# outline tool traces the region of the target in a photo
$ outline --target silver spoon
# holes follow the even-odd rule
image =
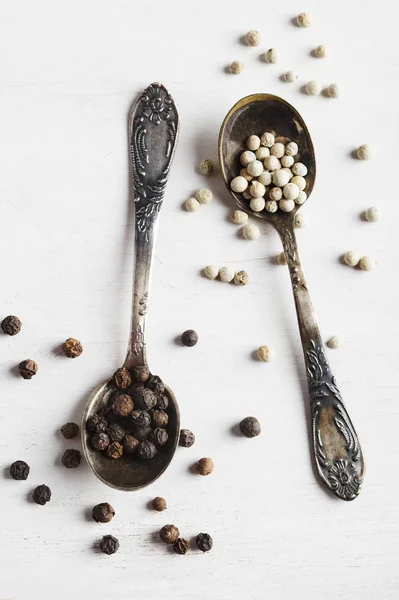
[[[359,494],[365,470],[364,460],[357,434],[342,401],[341,395],[327,359],[300,260],[294,230],[294,216],[298,209],[298,204],[290,214],[279,210],[275,213],[252,211],[244,198],[230,189],[230,181],[238,175],[241,167],[239,157],[249,136],[269,131],[298,143],[300,155],[294,158],[304,163],[308,169],[305,191],[308,197],[313,189],[316,173],[315,155],[310,135],[302,118],[292,106],[281,98],[267,94],[255,94],[242,99],[229,111],[221,127],[219,139],[219,159],[223,178],[239,207],[255,217],[264,219],[272,224],[279,234],[282,241],[291,279],[308,378],[312,440],[315,461],[319,475],[326,486],[338,497],[344,500],[353,500]]]
[[[149,370],[146,355],[145,328],[151,269],[158,213],[161,207],[178,136],[179,119],[177,110],[172,98],[164,86],[158,83],[152,83],[143,93],[132,109],[129,115],[129,141],[131,156],[131,200],[135,208],[134,278],[130,341],[124,366],[130,370],[140,366]],[[88,463],[97,477],[106,484],[119,490],[132,491],[139,489],[153,482],[165,471],[173,457],[178,441],[180,428],[179,409],[176,399],[171,389],[165,385],[165,391],[169,399],[168,414],[168,442],[152,460],[143,460],[130,456],[124,456],[116,460],[107,458],[104,454],[93,449],[90,444],[90,437],[86,430],[87,419],[93,414],[104,411],[111,397],[118,391],[112,377],[98,386],[91,394],[86,405],[82,422],[82,438],[84,453]]]

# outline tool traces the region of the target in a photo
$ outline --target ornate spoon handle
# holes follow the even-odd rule
[[[365,470],[363,455],[355,429],[342,401],[341,395],[326,357],[317,322],[301,264],[292,223],[288,223],[279,227],[278,231],[282,240],[290,274],[307,371],[312,429],[312,437],[315,461],[321,478],[328,488],[338,497],[344,500],[353,500],[359,494]]]
[[[131,111],[129,118],[129,141],[131,157],[131,200],[135,204],[134,276],[130,340],[125,365],[130,368],[147,365],[145,339],[145,324],[148,302],[149,288],[157,219],[162,203],[178,136],[179,119],[177,110],[172,98],[164,86],[158,83],[153,83],[146,88]]]

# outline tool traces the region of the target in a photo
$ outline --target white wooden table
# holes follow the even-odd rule
[[[396,178],[398,126],[397,100],[399,52],[395,41],[399,8],[392,0],[373,5],[372,0],[274,3],[264,0],[183,2],[118,0],[0,2],[0,104],[1,316],[20,315],[24,330],[14,338],[0,335],[1,398],[0,453],[3,475],[1,485],[0,598],[21,600],[87,598],[190,600],[289,600],[296,598],[384,599],[398,596],[399,507],[398,466],[398,317],[396,249],[398,198],[389,188]],[[244,241],[231,221],[232,201],[218,177],[207,179],[195,172],[201,158],[216,158],[217,133],[225,113],[243,95],[261,91],[280,94],[300,110],[313,136],[318,160],[318,180],[310,202],[303,209],[311,220],[308,229],[298,232],[305,267],[324,336],[342,335],[342,347],[328,354],[365,452],[368,470],[361,496],[353,503],[340,502],[321,488],[312,473],[305,411],[306,381],[287,271],[274,263],[281,246],[276,235],[266,224],[257,243]],[[80,444],[64,442],[57,430],[66,420],[79,420],[89,391],[122,363],[127,343],[132,272],[132,216],[128,207],[126,116],[132,98],[153,80],[162,81],[172,92],[181,114],[180,139],[161,216],[150,307],[147,342],[151,367],[171,386],[180,402],[183,426],[193,429],[198,439],[192,449],[179,449],[167,473],[153,486],[135,494],[117,493],[98,482],[84,463],[74,472],[59,465],[64,448]],[[157,541],[157,530],[165,523],[175,523],[187,538],[205,530],[214,537],[214,550],[205,556],[195,552],[180,558]],[[209,262],[249,271],[250,285],[240,288],[204,279],[199,272]],[[376,258],[379,267],[365,274],[340,264],[339,255],[352,248]],[[299,90],[310,79],[342,85],[342,99],[310,98]],[[193,215],[182,210],[182,203],[196,188],[210,185],[216,200]],[[252,441],[232,435],[231,427],[250,413],[262,422],[263,434]],[[106,500],[114,505],[117,515],[110,525],[95,524],[89,515],[93,505]],[[59,354],[60,343],[71,335],[84,343],[83,356],[72,362]],[[27,382],[15,374],[15,365],[28,356],[39,362],[38,376]],[[94,547],[105,532],[120,538],[120,552],[108,558]],[[6,473],[15,459],[26,459],[32,470],[27,482],[12,481]],[[191,474],[190,467],[200,456],[212,456],[216,470],[206,479]],[[52,503],[40,508],[29,500],[32,489],[43,482],[52,488]],[[192,349],[179,347],[174,340],[186,328],[197,329],[201,341]],[[272,344],[277,354],[275,362],[265,366],[252,358],[260,344]],[[254,26],[263,33],[261,48],[242,46],[238,37]],[[354,160],[349,153],[364,142],[375,149],[375,158],[369,163]],[[275,66],[262,64],[258,54],[271,46],[280,49],[281,61]],[[363,222],[358,215],[370,205],[380,206],[382,218],[376,225]],[[306,9],[315,23],[307,31],[294,27],[291,18]],[[158,515],[146,507],[155,494],[167,498],[168,511]],[[234,58],[245,62],[245,72],[237,78],[223,71]],[[322,42],[330,47],[329,59],[312,59],[309,51]],[[284,84],[278,77],[287,69],[298,70],[298,84]]]

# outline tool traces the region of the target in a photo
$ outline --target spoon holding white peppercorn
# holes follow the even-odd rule
[[[180,429],[178,404],[172,390],[150,371],[146,358],[145,327],[151,270],[157,220],[164,196],[178,135],[179,117],[174,101],[164,86],[158,83],[154,83],[146,88],[131,110],[129,117],[129,142],[131,174],[131,199],[135,213],[134,270],[131,330],[128,351],[123,367],[93,391],[87,403],[83,417],[82,430],[83,448],[88,463],[98,478],[108,485],[119,490],[132,491],[142,488],[156,480],[166,469],[172,459],[178,443]],[[160,408],[167,411],[167,430],[158,428],[156,437],[149,438],[153,433],[148,423],[135,424],[131,417],[133,406],[150,419],[149,409]],[[122,419],[123,426],[116,427],[108,418],[109,413],[113,419]],[[117,403],[118,394],[124,395]]]
[[[221,127],[219,139],[219,158],[222,176],[229,190],[235,199],[239,208],[252,216],[266,220],[273,225],[281,238],[291,279],[308,378],[313,453],[318,472],[325,485],[338,497],[344,500],[352,500],[359,494],[365,470],[364,459],[358,438],[351,420],[343,404],[341,396],[326,356],[300,259],[294,229],[294,217],[300,206],[311,194],[315,181],[316,165],[313,144],[305,123],[296,109],[283,99],[269,94],[255,94],[243,98],[229,111]],[[296,200],[288,212],[278,209],[271,213],[266,209],[255,212],[242,194],[231,190],[231,183],[241,170],[240,156],[245,148],[245,141],[255,134],[267,140],[269,136],[274,144],[274,136],[295,143],[297,166],[301,168],[306,185],[300,203]]]

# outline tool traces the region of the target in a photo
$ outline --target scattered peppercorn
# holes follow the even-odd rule
[[[108,435],[112,442],[121,442],[124,438],[126,434],[125,430],[120,424],[116,423],[111,423],[108,427],[106,431]]]
[[[111,521],[115,514],[114,508],[108,503],[101,503],[93,507],[92,512],[92,516],[95,521],[101,523],[107,523]]]
[[[117,459],[121,457],[123,453],[123,447],[119,442],[115,441],[112,441],[107,448],[107,455],[108,457],[113,459]]]
[[[171,524],[170,524],[163,526],[159,533],[161,539],[164,543],[171,544],[175,543],[179,537],[179,531],[177,527]]]
[[[61,432],[64,438],[68,439],[72,439],[76,437],[77,436],[79,431],[79,426],[76,424],[71,422],[63,425],[61,429]]]
[[[183,538],[178,538],[175,543],[174,542],[173,548],[175,552],[176,553],[180,555],[185,555],[189,549],[189,543]]]
[[[208,458],[202,458],[196,463],[196,467],[197,471],[200,475],[206,476],[213,472],[214,466],[212,459]]]
[[[15,480],[26,480],[28,477],[30,470],[30,468],[26,462],[20,460],[13,462],[10,468],[10,473],[11,477]]]
[[[341,338],[340,340],[339,336],[332,336],[327,342],[327,346],[331,349],[335,349],[339,347],[341,343]]]
[[[142,427],[135,427],[134,430],[134,435],[139,441],[143,441],[147,439],[151,435],[152,431],[151,427],[149,426],[144,426]]]
[[[97,413],[89,417],[86,423],[87,429],[92,432],[96,433],[100,433],[105,432],[106,428],[108,427],[108,423],[107,419],[103,416]]]
[[[155,497],[152,502],[153,509],[159,512],[160,512],[164,511],[167,507],[166,501],[164,498],[160,497]]]
[[[168,417],[167,413],[163,410],[153,410],[151,413],[152,424],[156,427],[159,428],[165,427],[168,423]]]
[[[242,270],[234,274],[234,282],[236,285],[243,286],[247,284],[249,280],[248,275],[245,271]]]
[[[106,433],[103,432],[99,433],[94,433],[91,438],[91,446],[97,450],[102,451],[106,449],[109,445],[110,443],[110,439],[109,437]]]
[[[5,317],[1,323],[1,327],[4,333],[8,335],[13,336],[19,333],[21,329],[22,324],[19,318],[13,315],[8,315],[10,316]]]
[[[139,427],[148,427],[151,423],[151,418],[149,413],[145,411],[134,410],[131,414],[131,419],[133,423],[134,426]]]
[[[131,376],[128,370],[124,367],[117,369],[113,376],[114,381],[116,385],[119,389],[125,389],[129,387],[131,385],[132,381]]]
[[[156,404],[156,408],[160,410],[164,411],[168,408],[169,402],[169,400],[167,396],[165,395],[161,395],[158,399]]]
[[[241,432],[244,436],[248,438],[252,438],[258,436],[261,432],[261,427],[259,422],[256,418],[252,417],[246,417],[240,422],[239,427]]]
[[[126,394],[121,394],[115,399],[112,405],[112,410],[114,414],[118,416],[125,417],[129,415],[133,410],[134,406],[132,398]]]
[[[209,534],[205,533],[199,533],[195,540],[197,548],[203,552],[207,552],[211,550],[213,546],[213,540],[211,536]]]
[[[62,349],[65,355],[66,356],[70,358],[75,358],[81,355],[83,351],[83,347],[81,343],[81,342],[76,339],[72,338],[68,338],[62,345]]]
[[[181,341],[184,346],[191,347],[197,344],[198,340],[198,334],[193,330],[187,330],[182,334],[181,339]]]
[[[116,553],[120,546],[118,539],[111,535],[104,535],[100,543],[100,548],[102,552],[108,555],[112,555],[112,554]]]
[[[62,458],[61,461],[63,465],[67,468],[77,468],[80,464],[82,456],[81,455],[80,451],[75,449],[67,449],[64,453]]]
[[[167,431],[163,428],[158,427],[151,433],[151,438],[154,443],[159,446],[162,446],[166,444],[168,440],[168,435]]]
[[[200,164],[199,168],[201,173],[205,175],[211,175],[212,173],[215,169],[215,163],[210,159],[204,159]]]
[[[146,460],[152,459],[157,453],[156,447],[155,446],[151,441],[147,440],[142,440],[144,441],[141,441],[138,447],[138,456],[143,459]]]
[[[30,359],[28,359],[23,361],[19,364],[19,368],[21,376],[25,379],[30,379],[37,373],[38,367],[37,363]]]
[[[134,403],[136,408],[142,410],[149,410],[155,407],[157,400],[157,398],[155,394],[152,390],[147,388],[143,386],[137,386],[132,394]]]
[[[35,488],[34,492],[33,493],[33,498],[34,502],[40,505],[44,505],[50,501],[51,497],[51,491],[49,487],[43,484]]]
[[[133,436],[129,434],[125,436],[125,438],[123,442],[123,449],[125,454],[131,455],[136,453],[139,444],[139,440]]]
[[[189,448],[187,447],[191,447],[194,444],[195,440],[195,436],[190,430],[186,429],[181,429],[179,439],[179,446]]]
[[[150,374],[147,368],[143,366],[139,367],[137,367],[133,369],[134,376],[137,381],[141,383],[148,381]]]

